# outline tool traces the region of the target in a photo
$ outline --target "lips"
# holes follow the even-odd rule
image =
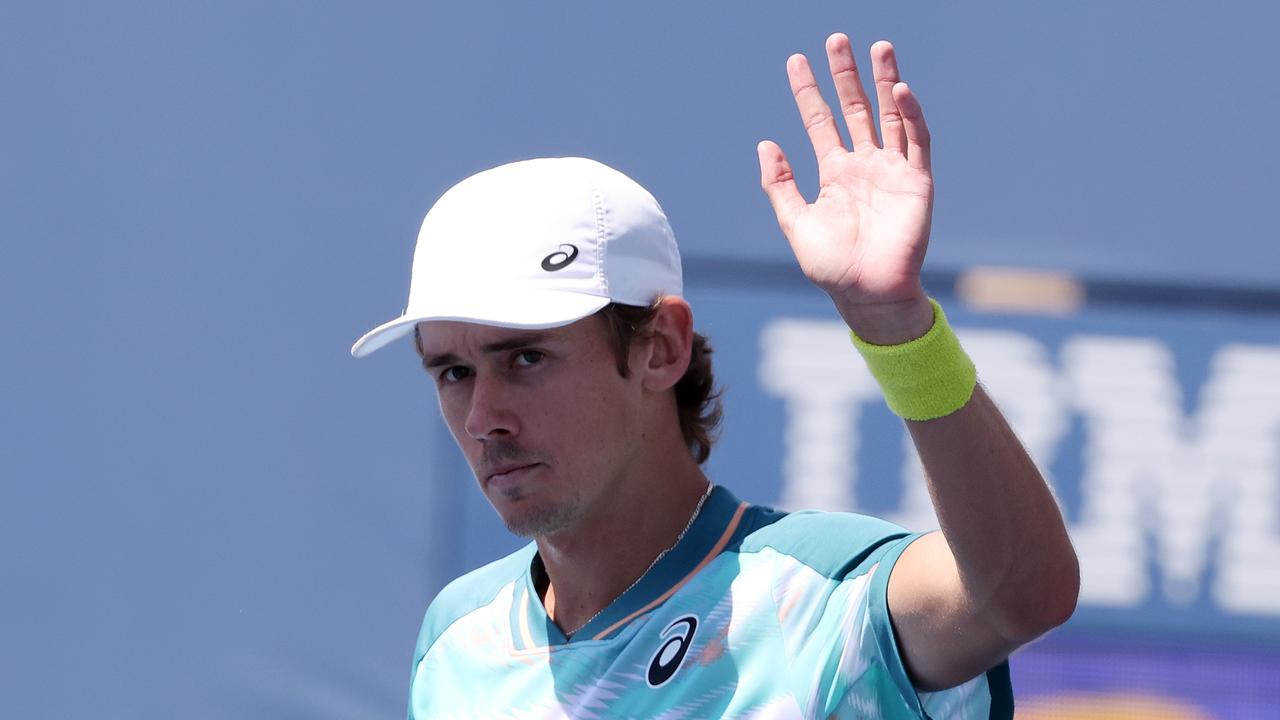
[[[523,464],[511,464],[503,465],[493,469],[486,475],[486,482],[496,484],[500,486],[508,485],[518,481],[531,470],[538,466],[538,463],[525,463]]]

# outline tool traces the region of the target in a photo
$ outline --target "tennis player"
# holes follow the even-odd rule
[[[837,33],[825,45],[850,148],[803,55],[786,62],[792,90],[819,165],[821,191],[811,204],[800,195],[783,150],[768,140],[758,147],[763,186],[804,274],[830,296],[893,410],[904,418],[923,464],[942,531],[919,534],[855,513],[779,512],[740,500],[702,473],[718,415],[707,340],[694,331],[692,311],[682,296],[680,256],[666,218],[653,196],[619,171],[582,158],[535,159],[494,168],[464,180],[439,198],[421,225],[407,310],[357,341],[352,354],[361,355],[410,335],[438,389],[440,408],[482,491],[511,531],[532,540],[526,548],[454,581],[429,604],[413,658],[409,718],[921,718],[1012,717],[1007,655],[1071,616],[1078,591],[1078,564],[1050,489],[984,390],[939,306],[927,297],[918,279],[929,239],[933,194],[929,135],[919,101],[899,76],[892,45],[881,41],[870,48],[878,115],[860,81],[848,38]]]

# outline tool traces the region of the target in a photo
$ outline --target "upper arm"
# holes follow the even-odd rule
[[[904,550],[892,569],[888,585],[888,608],[903,661],[914,685],[921,690],[935,690],[954,686],[979,675],[1003,661],[1022,642],[1007,638],[991,620],[989,610],[965,592],[954,557],[941,532],[934,532],[918,538]]]

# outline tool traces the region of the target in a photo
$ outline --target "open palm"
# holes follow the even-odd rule
[[[864,91],[847,37],[838,33],[828,38],[826,50],[841,109],[853,142],[852,151],[845,146],[830,107],[822,97],[806,58],[797,54],[788,59],[787,70],[795,99],[817,157],[821,190],[813,203],[808,203],[798,191],[790,163],[775,142],[763,141],[758,148],[763,187],[800,265],[807,277],[841,304],[859,306],[886,306],[916,301],[923,297],[919,276],[929,238],[933,193],[929,156],[929,137],[920,106],[906,84],[900,82],[892,45],[882,40],[871,47],[880,123],[879,140],[869,99]]]

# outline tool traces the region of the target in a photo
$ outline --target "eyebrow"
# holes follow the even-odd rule
[[[480,350],[486,354],[501,353],[527,346],[539,344],[544,344],[548,341],[556,338],[555,334],[543,332],[536,334],[532,333],[516,336],[499,341],[482,345]],[[445,353],[437,355],[425,355],[423,361],[423,366],[428,369],[450,365],[458,364],[462,361],[458,356],[452,353]]]

